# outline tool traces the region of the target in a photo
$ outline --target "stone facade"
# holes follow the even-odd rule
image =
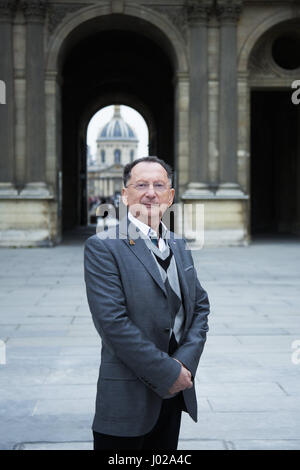
[[[103,105],[121,103],[131,105],[143,114],[148,124],[153,154],[159,151],[161,157],[169,152],[176,172],[177,200],[187,204],[203,203],[205,207],[205,243],[246,244],[251,238],[250,206],[251,202],[251,92],[257,90],[289,90],[294,80],[300,79],[300,65],[282,65],[280,52],[292,37],[298,40],[300,19],[300,2],[296,0],[141,0],[27,0],[13,1],[0,0],[0,43],[5,45],[0,57],[0,80],[5,83],[6,103],[0,105],[0,245],[11,246],[53,245],[62,241],[63,219],[69,216],[71,225],[84,223],[84,184],[87,172],[80,152],[85,146],[85,127],[92,114]],[[112,38],[121,30],[126,32],[128,42],[135,33],[137,51],[140,44],[155,48],[157,62],[161,50],[170,65],[151,68],[152,54],[143,59],[145,74],[138,80],[129,51],[123,64],[111,71],[108,53],[103,64],[106,45],[100,42],[99,64],[105,67],[94,80],[87,61],[83,72],[91,77],[88,85],[80,87],[70,74],[80,74],[80,67],[73,57],[89,38],[96,37],[100,29],[104,36]],[[161,82],[157,80],[156,91],[160,86],[170,90],[160,114],[152,104],[155,90],[147,102],[147,92],[161,73]],[[292,233],[300,233],[300,191],[295,189],[293,220],[290,225]],[[298,154],[293,174],[298,175],[295,185],[300,188],[299,146],[291,151]],[[82,112],[75,116],[71,111],[77,96]],[[94,90],[101,86],[101,92],[89,96],[89,87]],[[67,91],[74,86],[74,103]],[[73,121],[75,126],[67,128],[64,123]],[[84,105],[81,101],[83,87],[85,91]],[[124,80],[120,88],[117,84],[124,75]],[[163,125],[165,135],[160,135],[159,130]],[[101,81],[104,72],[109,79]],[[160,64],[166,64],[162,56]]]

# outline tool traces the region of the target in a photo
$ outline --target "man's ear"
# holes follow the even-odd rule
[[[128,206],[128,201],[127,190],[126,188],[122,188],[122,201],[125,206]]]
[[[168,204],[169,208],[172,204],[174,199],[175,193],[175,189],[173,188],[170,189],[170,194]]]

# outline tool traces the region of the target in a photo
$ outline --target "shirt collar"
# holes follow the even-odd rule
[[[129,210],[128,212],[128,217],[131,222],[139,228],[144,235],[152,238],[153,237],[157,238],[157,232],[149,226],[133,216]],[[165,237],[167,231],[167,227],[162,222],[160,223],[161,231],[160,229],[162,238],[166,238]]]

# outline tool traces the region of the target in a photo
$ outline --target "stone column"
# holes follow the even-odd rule
[[[188,112],[189,106],[189,78],[187,73],[178,72],[174,80],[175,98],[175,147],[174,184],[176,201],[179,200],[184,191],[189,180],[189,116]]]
[[[210,193],[209,188],[208,157],[208,35],[207,26],[208,18],[212,10],[213,1],[209,0],[190,0],[187,4],[187,10],[190,36],[189,45],[190,87],[189,110],[190,136],[189,183],[185,196],[199,197]]]
[[[15,179],[14,125],[14,77],[13,54],[13,37],[12,24],[15,7],[15,1],[7,0],[0,0],[0,42],[1,46],[0,61],[0,78],[2,85],[2,90],[0,104],[0,147],[2,156],[0,160],[0,195],[15,195],[17,192],[14,187]]]
[[[45,143],[46,139],[45,126],[45,88],[44,65],[44,24],[46,13],[46,0],[24,0],[22,3],[23,10],[26,22],[26,187],[22,194],[26,195],[33,194],[47,195],[48,192],[45,181],[46,177],[45,172],[45,154],[46,148]]]
[[[217,193],[219,195],[234,194],[232,193],[240,192],[237,177],[237,116],[238,116],[237,95],[237,23],[242,7],[242,0],[218,0],[217,7],[217,12],[220,22],[220,61],[219,65],[220,69],[219,102],[219,180],[220,184]]]

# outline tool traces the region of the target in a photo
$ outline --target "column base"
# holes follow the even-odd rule
[[[182,198],[183,223],[184,227],[175,227],[186,238],[191,249],[200,249],[206,246],[240,246],[247,245],[250,239],[248,229],[248,214],[249,210],[248,203],[248,196],[243,194],[239,198],[236,193],[231,197],[227,194],[219,197],[215,195],[196,200],[192,198]]]
[[[53,193],[52,188],[51,188],[44,182],[29,182],[31,183],[27,183],[20,193],[21,198],[22,197],[39,198],[46,198],[50,197],[51,198],[53,197]]]
[[[201,199],[201,197],[210,196],[210,198],[213,194],[208,184],[207,183],[191,182],[190,182],[182,196],[182,199],[193,199],[198,200],[196,199]]]
[[[242,197],[245,195],[238,184],[236,183],[232,183],[228,182],[230,183],[221,183],[218,188],[216,192],[216,197],[228,197],[233,198],[238,197]]]
[[[59,242],[60,230],[58,217],[57,202],[53,198],[31,197],[22,197],[18,196],[14,198],[9,196],[0,198],[0,246],[11,247],[28,247],[53,246]]]
[[[17,196],[18,192],[17,190],[12,183],[5,183],[1,182],[0,185],[0,198],[3,197]]]

